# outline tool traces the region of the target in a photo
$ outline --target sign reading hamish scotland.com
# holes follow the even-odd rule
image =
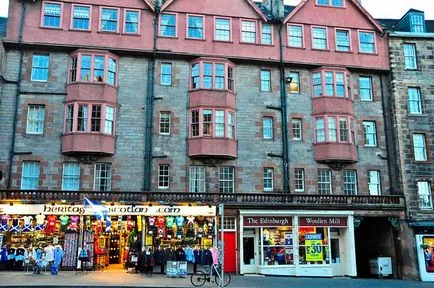
[[[299,220],[299,226],[309,227],[313,226],[320,227],[324,226],[341,227],[346,227],[347,225],[347,218],[345,217],[300,217]]]

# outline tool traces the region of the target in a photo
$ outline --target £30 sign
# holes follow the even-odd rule
[[[322,261],[323,259],[322,234],[305,234],[305,243],[306,261]]]

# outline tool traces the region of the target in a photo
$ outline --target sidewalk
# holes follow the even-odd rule
[[[122,270],[117,271],[92,272],[88,274],[77,274],[74,272],[60,272],[59,275],[53,276],[49,274],[34,275],[23,272],[0,272],[0,287],[42,287],[46,288],[53,287],[182,287],[193,287],[190,282],[190,277],[184,278],[168,278],[164,275],[142,276],[139,274],[129,274]],[[348,288],[430,288],[434,287],[434,283],[426,283],[415,281],[405,281],[384,279],[362,279],[340,278],[306,278],[284,277],[244,276],[237,276],[233,275],[231,284],[227,287],[248,288],[258,287],[277,288],[337,288],[341,287]],[[212,287],[218,287],[213,283],[206,283],[203,287],[207,288]]]

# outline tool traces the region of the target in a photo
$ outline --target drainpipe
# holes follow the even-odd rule
[[[154,79],[155,63],[157,55],[157,46],[156,48],[157,40],[158,24],[158,20],[160,9],[160,5],[159,1],[155,1],[155,14],[153,24],[153,51],[151,59],[148,65],[148,70],[146,106],[145,140],[144,170],[144,191],[149,192],[151,189],[151,175],[152,161],[153,119],[154,89]]]
[[[288,140],[287,105],[286,79],[285,74],[285,69],[283,61],[283,51],[282,28],[285,26],[282,20],[279,30],[280,61],[279,65],[280,71],[281,109],[282,127],[283,159],[284,186],[284,193],[290,193],[289,176],[289,145]]]
[[[20,58],[18,70],[18,78],[16,82],[17,86],[15,100],[14,114],[12,135],[11,146],[9,154],[8,178],[7,187],[9,190],[11,187],[11,179],[13,160],[15,152],[16,131],[18,110],[21,91],[21,78],[23,62],[24,53],[22,41],[23,31],[25,12],[25,5],[24,0],[21,0],[21,15],[19,32],[18,41],[18,45],[20,53]]]

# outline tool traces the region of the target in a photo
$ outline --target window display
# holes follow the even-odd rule
[[[300,227],[298,232],[299,238],[299,264],[330,264],[329,234],[329,227]]]
[[[292,227],[286,226],[281,227],[272,227],[262,228],[263,242],[263,265],[289,265],[294,264],[293,247],[293,236]]]
[[[426,271],[430,273],[434,273],[434,237],[425,237],[427,236],[423,237],[423,243],[421,248],[424,249],[424,256]]]

